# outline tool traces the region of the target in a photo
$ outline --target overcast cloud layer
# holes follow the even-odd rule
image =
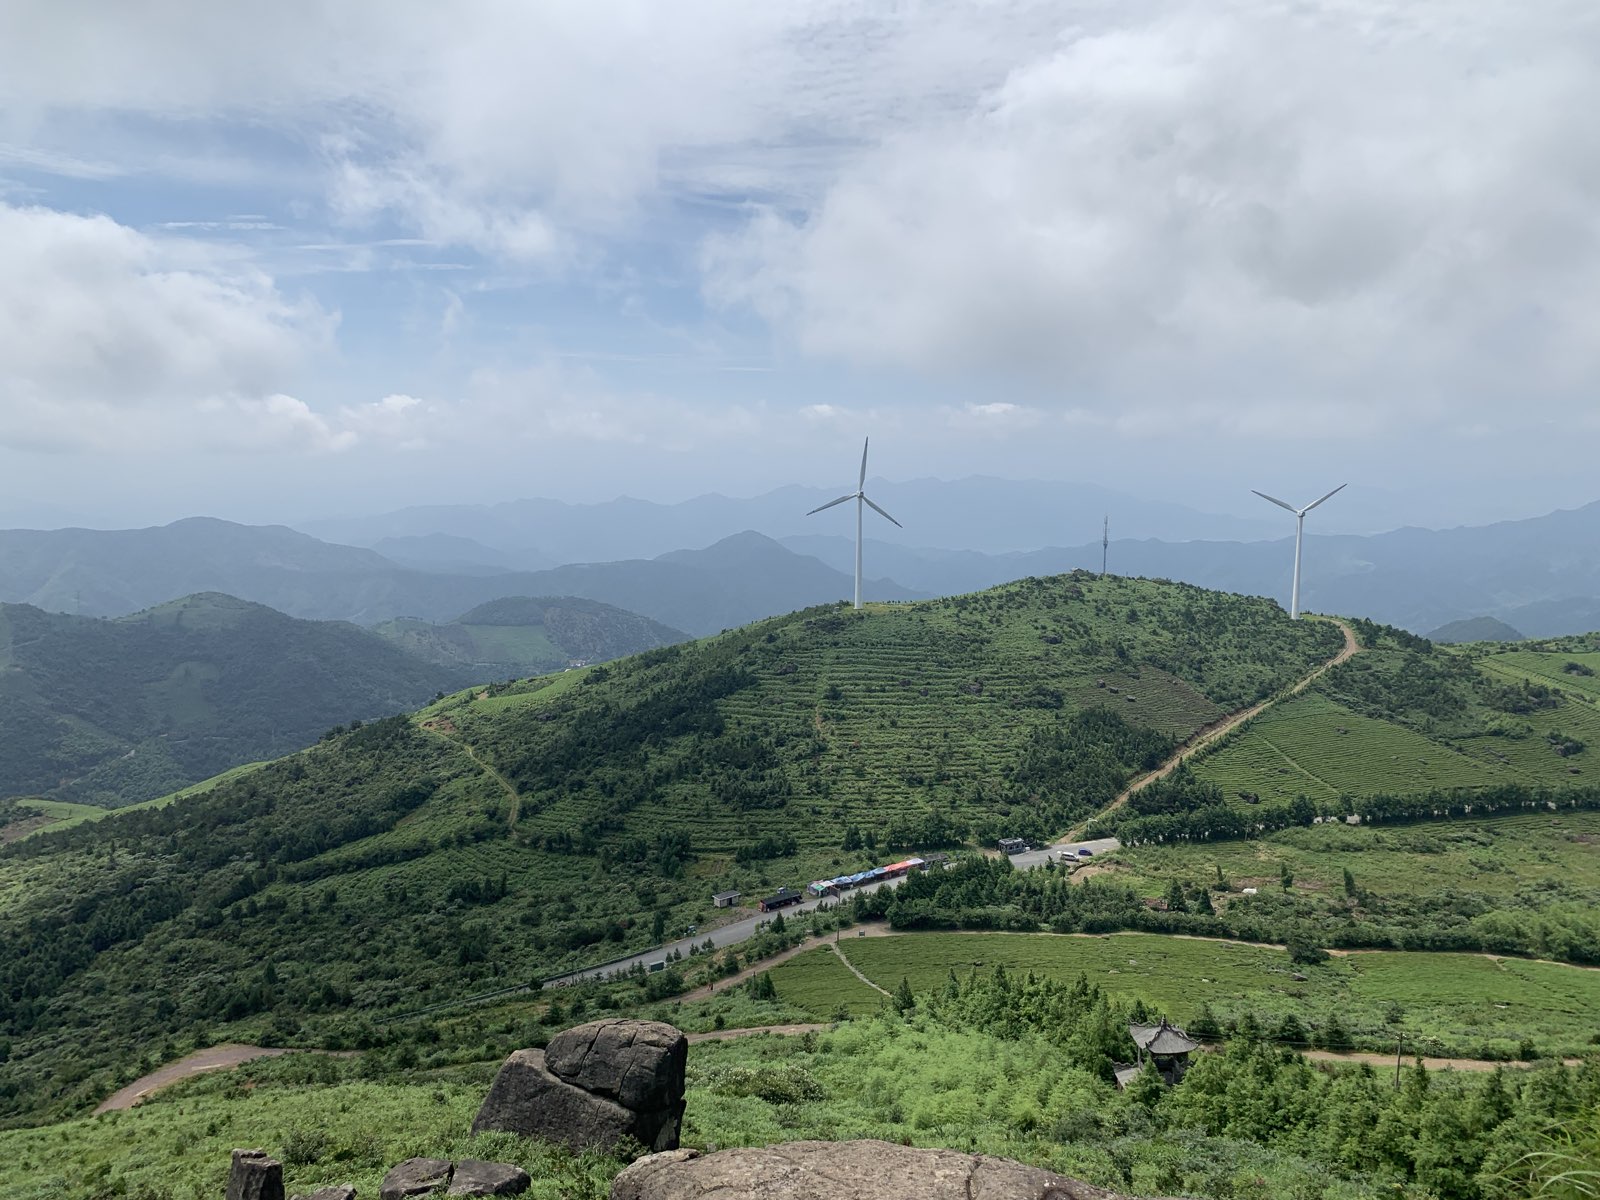
[[[1297,494],[1336,478],[1436,499],[1396,519],[1480,518],[1590,500],[1600,362],[1600,78],[1600,17],[1592,4],[1490,2],[814,4],[204,3],[14,1],[0,8],[0,364],[0,521],[59,510],[106,524],[204,511],[258,518],[389,507],[409,500],[692,493],[844,479],[854,437],[876,434],[892,475],[995,473],[1092,479],[1239,509],[1240,479]]]

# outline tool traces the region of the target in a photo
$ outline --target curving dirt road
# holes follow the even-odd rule
[[[1424,1066],[1429,1070],[1450,1070],[1487,1072],[1498,1068],[1517,1069],[1534,1067],[1537,1063],[1520,1061],[1498,1061],[1457,1058],[1423,1057]],[[1362,1063],[1378,1067],[1393,1067],[1396,1056],[1387,1053],[1359,1052],[1334,1052],[1323,1050],[1301,1050],[1302,1057],[1316,1061],[1351,1064]],[[1417,1056],[1409,1055],[1402,1058],[1401,1067],[1413,1067]],[[1584,1060],[1577,1058],[1562,1059],[1567,1066],[1581,1065]]]
[[[1202,727],[1189,737],[1168,760],[1155,769],[1137,778],[1115,798],[1111,804],[1094,816],[1103,816],[1123,806],[1131,796],[1151,783],[1168,775],[1181,763],[1202,749],[1214,743],[1276,703],[1300,693],[1324,673],[1360,652],[1361,647],[1351,626],[1340,618],[1307,615],[1306,619],[1330,621],[1343,631],[1345,643],[1339,652],[1285,690],[1248,708],[1239,710]],[[1077,826],[1061,840],[1070,840],[1080,836],[1092,817]]]
[[[94,1109],[94,1114],[130,1109],[157,1090],[198,1074],[214,1070],[233,1068],[255,1059],[290,1053],[287,1049],[262,1047],[239,1044],[222,1044],[197,1051],[182,1059],[172,1062],[120,1089]]]
[[[811,1032],[827,1032],[836,1027],[832,1024],[810,1023],[764,1026],[720,1030],[685,1034],[686,1040],[691,1044],[709,1041],[723,1041],[765,1034],[771,1034],[781,1036],[796,1036]]]

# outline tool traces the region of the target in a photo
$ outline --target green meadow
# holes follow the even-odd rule
[[[1474,954],[1363,951],[1339,954],[1319,966],[1295,967],[1282,949],[1224,941],[1138,933],[1085,936],[985,932],[846,939],[839,944],[853,964],[870,979],[891,991],[903,977],[917,994],[944,988],[951,973],[1006,971],[1070,981],[1082,975],[1114,997],[1140,1001],[1182,1023],[1194,1017],[1203,1003],[1222,1021],[1252,1015],[1269,1031],[1291,1014],[1313,1031],[1335,1014],[1359,1045],[1380,1050],[1403,1038],[1413,1052],[1470,1057],[1513,1057],[1526,1037],[1543,1056],[1593,1053],[1600,1024],[1600,970]],[[797,980],[798,994],[788,993],[783,966],[773,972],[780,998],[824,1016],[828,993],[855,979],[843,966],[816,956]]]
[[[1479,786],[1518,778],[1510,767],[1465,753],[1457,747],[1436,742],[1404,726],[1361,715],[1319,692],[1311,691],[1275,705],[1243,727],[1213,751],[1193,760],[1196,775],[1221,787],[1230,805],[1246,804],[1249,795],[1263,802],[1291,800],[1303,794],[1314,801],[1334,801],[1342,794],[1409,793],[1440,788]]]
[[[1493,819],[1441,821],[1393,826],[1352,826],[1337,822],[1282,830],[1260,840],[1125,847],[1096,861],[1151,897],[1164,895],[1171,881],[1210,882],[1219,873],[1233,887],[1277,888],[1285,866],[1292,874],[1296,894],[1342,895],[1346,869],[1361,892],[1383,896],[1424,897],[1450,891],[1476,893],[1495,899],[1538,894],[1600,905],[1600,812],[1568,811],[1559,814],[1519,815]]]

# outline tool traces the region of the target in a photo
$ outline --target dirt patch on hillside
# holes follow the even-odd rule
[[[422,722],[422,728],[443,734],[453,736],[458,732],[457,728],[451,717],[447,715],[442,715]]]
[[[771,1034],[783,1036],[792,1036],[810,1033],[830,1031],[835,1026],[828,1024],[810,1023],[812,1024],[793,1024],[731,1029],[686,1034],[686,1040],[690,1043],[713,1041],[722,1041],[764,1034]]]
[[[36,816],[20,819],[0,827],[0,845],[18,841],[32,833],[54,823],[57,819],[44,814],[40,814]]]
[[[215,1070],[232,1068],[261,1057],[277,1056],[290,1052],[286,1049],[261,1047],[239,1044],[227,1044],[206,1048],[148,1074],[119,1090],[94,1109],[95,1114],[130,1109],[158,1090],[195,1075]]]

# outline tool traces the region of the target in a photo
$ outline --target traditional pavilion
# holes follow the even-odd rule
[[[1147,1056],[1152,1061],[1164,1081],[1169,1085],[1176,1084],[1183,1076],[1187,1068],[1189,1054],[1199,1049],[1201,1045],[1192,1039],[1182,1030],[1172,1026],[1163,1018],[1158,1025],[1129,1024],[1129,1032],[1138,1052],[1138,1062],[1115,1072],[1119,1087],[1124,1087],[1141,1072]]]

